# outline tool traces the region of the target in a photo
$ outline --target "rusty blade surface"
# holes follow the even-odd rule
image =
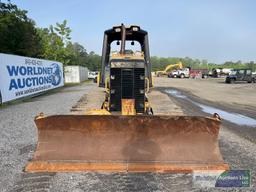
[[[190,170],[194,168],[202,169],[207,169],[210,167],[228,167],[223,161],[222,157],[219,150],[218,140],[218,136],[220,125],[220,121],[212,118],[184,116],[137,116],[73,115],[59,115],[57,116],[51,116],[35,120],[38,130],[38,143],[36,151],[32,160],[25,169],[28,171],[84,171],[88,170],[133,171],[161,171],[172,170],[178,166],[180,170]]]

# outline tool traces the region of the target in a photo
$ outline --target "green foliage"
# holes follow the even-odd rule
[[[93,71],[99,70],[101,57],[93,52],[88,52],[81,44],[72,42],[71,35],[71,30],[66,20],[53,26],[52,25],[47,28],[36,28],[33,20],[27,17],[27,11],[21,10],[15,5],[8,3],[0,3],[0,52],[25,56],[42,58],[50,60],[55,60],[61,62],[65,65],[79,65],[84,66]],[[242,68],[249,68],[255,71],[256,69],[256,65],[253,61],[248,63],[243,63],[240,61],[234,62],[228,61],[220,65],[210,63],[206,60],[193,59],[188,57],[183,58],[173,57],[160,57],[155,56],[151,57],[152,69],[153,71],[162,70],[169,64],[174,64],[181,60],[185,67],[190,67],[193,69],[208,69],[210,70],[214,68],[233,68],[237,69]]]
[[[173,57],[166,57],[168,58],[154,56],[152,58],[151,56],[152,69],[153,71],[162,70],[168,65],[171,64],[175,64],[180,61],[183,63],[184,67],[190,67],[194,69],[205,68],[206,70],[209,66],[207,60],[203,60],[201,61],[198,59],[192,59],[188,57],[183,58]]]
[[[67,25],[67,21],[65,19],[62,24],[56,22],[56,26],[52,26],[52,25],[48,28],[41,28],[37,29],[37,32],[41,40],[42,47],[43,49],[41,57],[47,59],[52,60],[56,60],[63,63],[67,65],[70,64],[72,52],[71,53],[69,48],[69,44],[71,44],[71,40],[70,36],[71,30]]]
[[[17,8],[17,6],[10,3],[4,4],[6,3],[0,3],[0,52],[4,53],[15,54],[19,55],[26,56],[36,57],[41,54],[41,48],[40,39],[37,34],[34,21],[27,17],[27,11],[21,10]]]
[[[69,41],[70,39],[71,41],[70,33],[71,35],[71,30],[68,26],[67,28],[67,20],[64,20],[63,23],[59,24],[61,23],[56,23],[56,27],[54,27],[54,29],[59,35],[63,42],[67,44]],[[51,26],[50,25],[51,31],[53,31],[53,27]]]
[[[86,50],[83,46],[78,43],[72,43],[68,45],[68,48],[72,54],[71,56],[71,60],[70,64],[73,65],[80,65],[86,67],[90,70],[95,71],[99,70],[100,65],[101,57],[93,52],[91,52],[88,54]]]
[[[90,70],[95,71],[99,69],[100,61],[101,57],[93,52],[87,53],[86,49],[79,43],[72,43],[70,33],[71,35],[71,29],[67,26],[67,22],[65,19],[62,23],[56,23],[56,27],[51,25],[49,28],[42,28],[38,29],[38,35],[40,36],[43,49],[42,55],[41,56],[46,59],[59,61],[66,65],[80,65],[86,67]]]
[[[246,64],[247,68],[251,69],[252,71],[256,72],[256,63],[253,62],[255,61],[252,61]]]
[[[61,62],[65,65],[81,65],[87,67],[91,70],[98,70],[100,63],[101,57],[93,52],[88,53],[84,47],[78,43],[72,43],[71,38],[71,30],[66,20],[61,23],[56,23],[55,27],[51,25],[47,28],[36,28],[34,21],[27,17],[27,11],[23,10],[20,10],[17,6],[10,3],[0,3],[0,52],[9,54],[13,54],[31,57],[44,58],[42,59],[53,60]]]
[[[215,68],[231,68],[235,69],[248,68],[253,70],[251,71],[256,71],[256,64],[252,61],[249,63],[242,63],[241,61],[233,62],[229,61],[222,64],[208,63],[208,61],[206,60],[193,59],[188,57],[183,58],[171,57],[166,57],[168,58],[154,56],[152,58],[151,56],[152,69],[153,71],[164,70],[166,66],[170,64],[174,64],[180,61],[183,63],[184,67],[190,67],[193,69],[206,69],[211,70]]]

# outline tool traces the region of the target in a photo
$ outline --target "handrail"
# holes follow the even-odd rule
[[[109,78],[108,76],[105,80],[105,89],[107,93],[110,93],[108,85],[109,83]]]
[[[146,93],[150,93],[149,92],[150,83],[149,78],[146,77],[145,79],[147,83],[146,92]]]

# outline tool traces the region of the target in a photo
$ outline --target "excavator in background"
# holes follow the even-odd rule
[[[171,64],[167,65],[165,69],[162,71],[156,71],[156,76],[158,77],[163,76],[167,76],[169,71],[170,71],[170,70],[175,68],[176,69],[182,69],[183,67],[182,61],[181,63],[179,60],[179,62],[175,64]]]
[[[105,98],[100,109],[87,111],[79,115],[59,115],[47,116],[41,114],[34,118],[38,131],[38,142],[36,151],[33,158],[24,169],[28,172],[70,172],[93,171],[128,172],[191,172],[197,170],[225,170],[229,168],[221,156],[218,143],[218,135],[221,121],[217,113],[211,117],[155,115],[149,101],[148,96],[152,88],[151,67],[148,42],[148,33],[137,25],[126,26],[116,26],[104,32],[101,69],[98,82],[100,87],[105,87]],[[133,52],[125,48],[128,41],[138,41],[142,50]],[[111,44],[116,41],[121,45],[120,52],[111,52]]]

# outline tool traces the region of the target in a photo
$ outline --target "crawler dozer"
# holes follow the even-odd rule
[[[33,158],[24,169],[28,172],[77,172],[86,171],[139,172],[191,172],[197,170],[227,170],[228,166],[223,160],[219,150],[218,137],[220,126],[220,118],[216,114],[212,117],[154,115],[147,96],[153,86],[152,82],[148,38],[148,33],[137,25],[127,26],[122,25],[105,31],[103,45],[101,69],[98,80],[99,86],[105,88],[105,97],[101,109],[88,111],[80,115],[59,115],[49,116],[39,115],[34,119],[38,130],[38,142],[36,151]],[[134,41],[139,42],[141,50],[135,52],[124,49],[129,41],[134,45]],[[114,41],[121,47],[119,52],[111,52],[111,45]]]

